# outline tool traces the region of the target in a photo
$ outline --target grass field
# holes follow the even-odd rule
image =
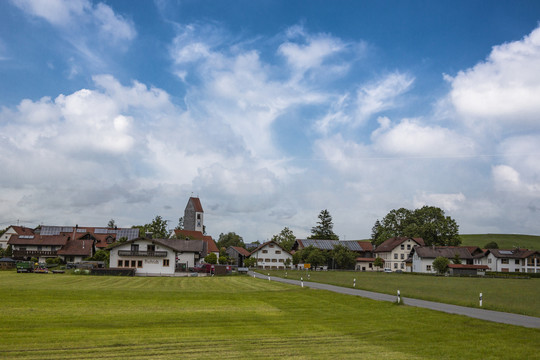
[[[136,278],[38,274],[17,274],[13,272],[0,272],[1,291],[0,296],[0,353],[2,358],[50,359],[141,358],[163,359],[176,358],[189,359],[212,358],[228,359],[279,358],[316,359],[477,359],[538,358],[539,330],[499,324],[427,310],[304,288],[241,276],[205,278]]]
[[[471,307],[479,307],[479,293],[483,292],[483,308],[493,310],[509,312],[540,317],[540,279],[508,279],[430,276],[376,272],[362,272],[319,271],[315,272],[309,272],[311,281],[353,288],[353,279],[356,278],[356,288],[366,290],[390,294],[396,294],[398,288],[404,297],[409,297]],[[307,273],[303,271],[288,270],[286,276],[290,279],[300,280],[301,277],[307,281]],[[263,271],[276,276],[285,277],[285,271]]]
[[[497,243],[500,249],[511,249],[515,247],[525,248],[533,250],[540,250],[540,236],[528,235],[506,234],[475,234],[473,235],[460,235],[463,246],[477,246],[483,248],[488,242],[494,241]]]

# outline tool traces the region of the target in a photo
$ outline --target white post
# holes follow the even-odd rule
[[[356,278],[354,278],[353,282],[353,286],[355,289],[356,285]]]
[[[287,279],[287,273],[286,271],[285,276]]]
[[[397,290],[397,302],[399,305],[400,301],[400,290]]]
[[[479,306],[482,307],[483,298],[483,294],[481,293],[480,292],[479,301]]]
[[[303,288],[304,287],[303,278],[302,276],[301,278],[301,287]]]
[[[308,274],[308,280],[310,280],[310,274]]]
[[[268,272],[268,281],[270,281],[270,274]]]

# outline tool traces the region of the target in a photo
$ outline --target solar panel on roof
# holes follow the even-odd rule
[[[81,228],[77,229],[77,232],[84,233],[82,232],[86,232],[86,229],[82,229]]]
[[[512,251],[504,250],[500,250],[499,253],[503,255],[511,255],[513,254]]]
[[[109,230],[104,228],[96,228],[94,231],[95,234],[105,234],[109,233]]]

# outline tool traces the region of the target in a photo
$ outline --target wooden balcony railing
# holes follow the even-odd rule
[[[166,257],[167,255],[167,251],[141,251],[123,250],[119,250],[118,253],[119,256],[129,256],[150,257]]]

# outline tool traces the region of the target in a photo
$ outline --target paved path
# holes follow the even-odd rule
[[[540,328],[540,318],[516,314],[473,308],[460,306],[429,301],[403,297],[401,298],[405,305],[425,308],[448,313],[462,315],[489,321],[533,328]],[[380,301],[396,302],[397,296],[337,286],[326,284],[317,283],[309,281],[304,281],[303,285],[310,288],[326,290],[344,294],[358,296]],[[297,280],[293,280],[276,277],[271,277],[271,281],[275,281],[300,286],[301,282]],[[259,273],[249,272],[250,276],[255,276],[262,279],[268,279],[268,276]]]

